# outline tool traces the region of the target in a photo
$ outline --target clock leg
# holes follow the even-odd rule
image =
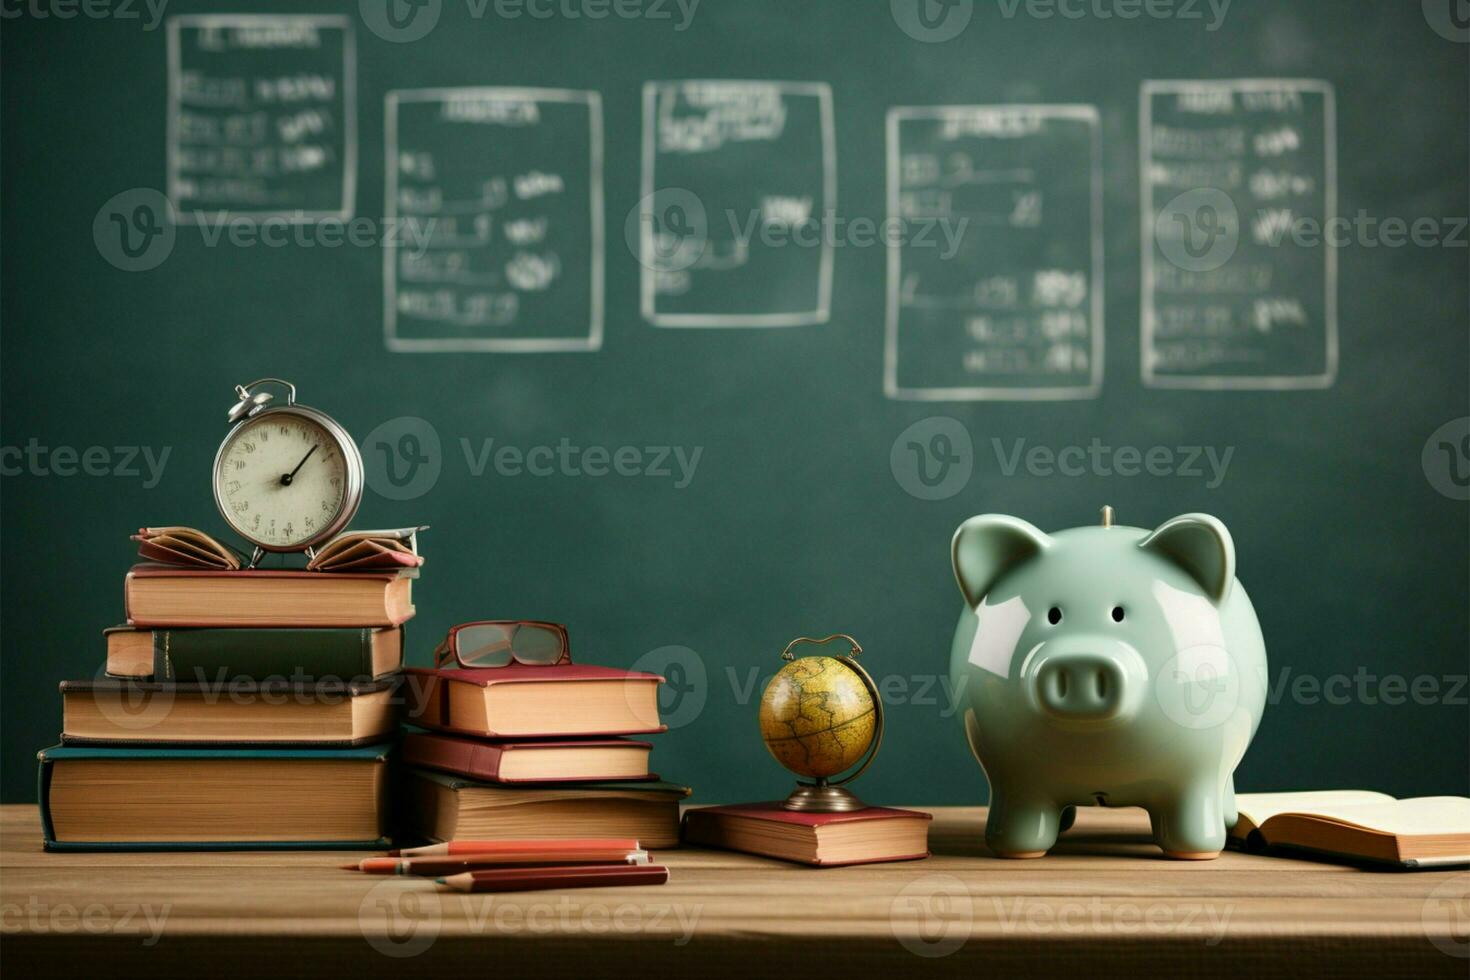
[[[247,568],[252,569],[256,568],[259,562],[262,560],[266,553],[263,548],[256,546],[253,553]]]

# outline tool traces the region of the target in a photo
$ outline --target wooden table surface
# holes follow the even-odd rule
[[[983,809],[935,809],[929,861],[815,870],[731,853],[687,849],[656,854],[673,871],[667,886],[492,895],[441,893],[426,879],[366,876],[337,869],[353,852],[54,854],[42,852],[35,806],[0,806],[0,963],[6,977],[65,976],[335,975],[592,977],[634,975],[659,980],[713,976],[819,978],[926,975],[983,978],[1069,973],[1094,977],[1228,976],[1236,980],[1293,975],[1466,978],[1470,967],[1470,872],[1375,872],[1329,864],[1227,853],[1214,862],[1167,861],[1148,842],[1141,810],[1084,810],[1052,856],[1010,862],[989,857],[980,843]]]

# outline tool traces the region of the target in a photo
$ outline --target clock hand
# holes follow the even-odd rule
[[[291,472],[281,476],[280,483],[283,486],[290,486],[295,475],[316,450],[319,444],[311,446],[311,448]]]

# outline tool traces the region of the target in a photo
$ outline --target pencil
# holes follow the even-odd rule
[[[631,865],[627,866],[563,866],[511,869],[478,870],[437,878],[436,883],[463,892],[506,892],[618,886],[659,885],[668,882],[669,874],[667,867],[654,865]]]
[[[578,839],[530,839],[490,841],[482,840],[461,840],[423,846],[390,850],[387,857],[414,857],[468,853],[483,854],[501,851],[521,851],[553,847],[565,849],[577,848],[633,851],[641,849],[637,839],[605,838],[582,838]]]
[[[513,866],[524,867],[555,865],[647,865],[649,860],[647,851],[558,849],[517,852],[505,851],[487,854],[466,854],[409,858],[397,857],[374,857],[340,867],[372,874],[440,875],[480,868]]]

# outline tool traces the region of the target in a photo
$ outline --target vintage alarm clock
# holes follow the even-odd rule
[[[234,388],[239,400],[227,413],[231,428],[220,445],[213,467],[213,492],[219,511],[232,529],[256,546],[250,565],[254,567],[266,552],[303,552],[313,557],[315,547],[331,539],[352,520],[361,502],[364,469],[358,447],[343,426],[321,411],[297,404],[295,386],[279,379],[267,378]],[[287,392],[285,405],[274,404],[273,394],[256,389],[274,384]]]

